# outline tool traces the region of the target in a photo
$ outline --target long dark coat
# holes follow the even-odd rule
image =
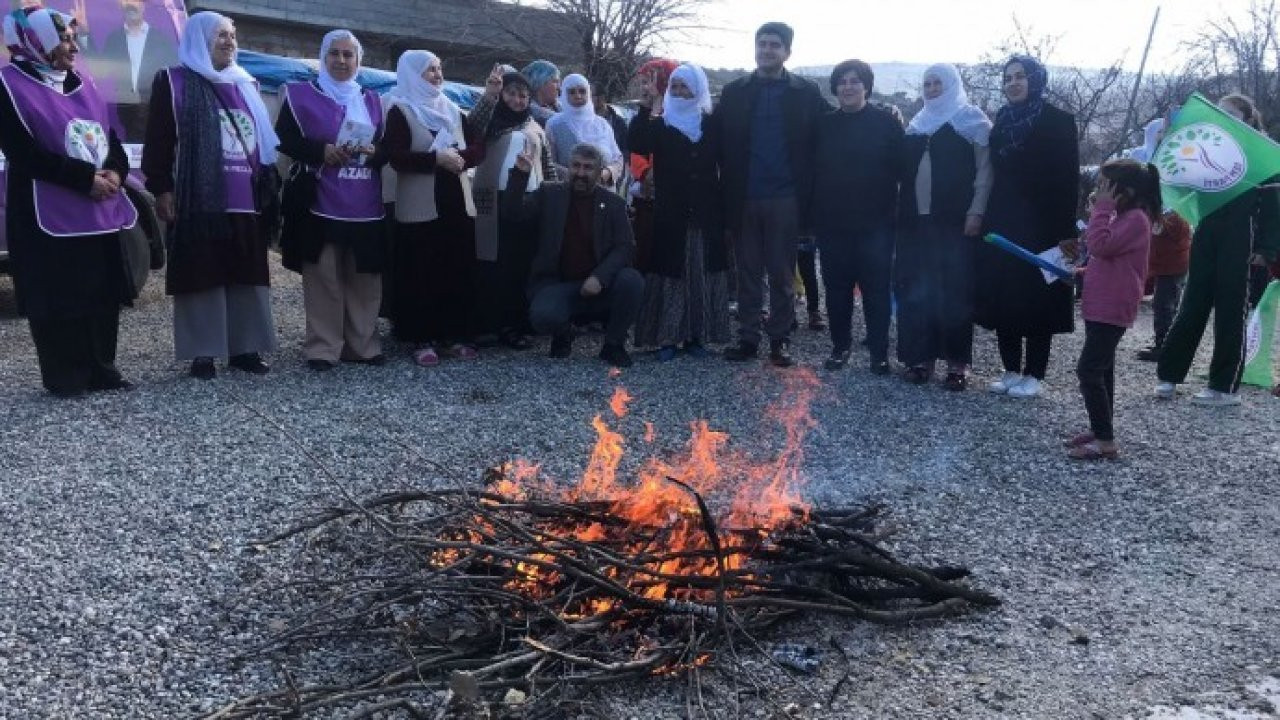
[[[704,239],[706,272],[712,273],[726,270],[728,266],[717,159],[709,146],[709,136],[705,133],[696,144],[678,130],[653,117],[647,108],[641,108],[629,127],[628,143],[633,151],[642,155],[652,155],[655,193],[651,237],[645,270],[671,278],[681,278],[684,274],[686,237],[691,224],[696,224]],[[709,119],[704,117],[704,129]]]
[[[991,152],[994,169],[994,183],[984,219],[985,232],[994,232],[1037,254],[1078,235],[1075,225],[1079,183],[1078,141],[1073,115],[1046,104],[1021,148],[1002,154],[1003,143],[993,134]],[[1074,327],[1073,288],[1060,280],[1047,285],[1039,269],[988,243],[980,242],[976,252],[976,276],[977,284],[976,323],[986,328],[1021,335],[1071,333]]]

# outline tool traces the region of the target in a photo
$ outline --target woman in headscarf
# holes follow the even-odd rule
[[[190,374],[203,380],[216,377],[215,358],[228,357],[228,366],[259,375],[270,371],[261,354],[275,348],[275,332],[271,313],[267,226],[255,208],[254,177],[259,169],[275,164],[279,142],[253,78],[236,63],[237,39],[232,20],[213,12],[199,12],[188,18],[178,50],[181,64],[159,72],[154,79],[142,166],[148,188],[156,197],[156,214],[171,227],[165,290],[174,297],[174,337],[176,358],[191,361]]]
[[[527,80],[532,95],[530,103],[531,116],[540,126],[545,127],[549,119],[560,111],[559,101],[561,85],[561,73],[556,65],[546,60],[534,60],[521,71]]]
[[[551,160],[544,131],[532,118],[530,110],[531,89],[527,78],[521,73],[504,73],[499,83],[492,77],[467,122],[469,131],[482,138],[485,145],[485,159],[476,169],[473,181],[473,194],[476,212],[475,250],[477,279],[476,326],[478,331],[487,335],[495,333],[501,343],[513,349],[522,350],[531,348],[526,288],[536,245],[536,228],[512,218],[502,217],[498,200],[519,154],[527,154],[542,160],[535,163],[526,188],[526,192],[534,192],[544,180],[555,179],[556,172]]]
[[[474,301],[475,212],[467,170],[483,157],[483,143],[465,137],[462,111],[443,93],[444,76],[440,58],[426,50],[408,50],[397,62],[397,84],[388,95],[386,143],[393,172],[386,180],[394,185],[395,229],[391,316],[396,339],[414,346],[413,359],[424,368],[438,364],[442,355],[466,359],[474,358],[477,352],[471,342]]]
[[[1163,132],[1167,123],[1163,116],[1150,121],[1144,128],[1144,142],[1142,146],[1130,148],[1125,152],[1125,156],[1143,163],[1150,162],[1163,136]]]
[[[936,360],[946,362],[945,388],[958,392],[967,386],[967,370],[972,358],[973,330],[973,254],[992,184],[989,140],[992,124],[984,112],[970,104],[956,67],[946,63],[930,66],[923,75],[922,88],[923,106],[906,128],[902,189],[899,202],[899,233],[896,254],[896,296],[898,303],[898,357],[905,367],[904,379],[919,385],[931,380]]]
[[[0,70],[0,147],[9,164],[6,188],[6,231],[19,313],[28,319],[44,387],[58,397],[75,397],[89,391],[131,388],[115,367],[120,305],[128,300],[119,235],[122,228],[133,227],[138,214],[121,187],[129,169],[125,152],[114,132],[109,132],[109,112],[92,79],[75,71],[77,53],[72,16],[45,9],[15,11],[4,18],[4,34],[12,62]]]
[[[644,63],[637,72],[636,77],[639,83],[640,97],[652,105],[654,100],[665,96],[671,75],[680,65],[674,60],[657,58]],[[631,194],[635,197],[645,197],[652,199],[651,178],[649,183],[647,196],[645,190],[646,174],[651,164],[651,158],[632,150],[629,159],[631,165],[630,172],[636,183],[640,183],[639,187],[633,187]]]
[[[1037,254],[1058,246],[1070,251],[1078,234],[1075,225],[1079,186],[1078,142],[1074,116],[1048,103],[1044,96],[1048,79],[1046,69],[1032,57],[1014,56],[1003,65],[1003,89],[1008,103],[999,110],[991,134],[990,149],[995,179],[984,220],[985,228]],[[1037,397],[1042,391],[1054,334],[1072,332],[1074,325],[1073,286],[1063,282],[1046,283],[1040,270],[995,246],[982,242],[977,250],[975,322],[996,332],[1004,374],[988,388],[993,392],[1019,397]]]
[[[591,95],[590,84],[584,76],[572,73],[561,83],[560,112],[546,122],[546,132],[553,162],[559,167],[568,169],[572,149],[579,143],[587,143],[595,146],[606,159],[600,184],[611,187],[622,175],[624,158],[616,142],[612,127],[608,121],[596,114]]]
[[[295,160],[291,182],[315,183],[314,199],[310,207],[287,219],[281,242],[284,266],[302,274],[306,323],[302,349],[309,368],[318,371],[330,370],[341,361],[376,365],[385,362],[377,332],[377,316],[381,298],[383,259],[381,166],[385,163],[385,153],[377,152],[384,126],[380,96],[355,82],[362,59],[362,45],[349,30],[334,30],[325,35],[321,43],[319,75],[316,81],[286,83],[276,126],[282,152]]]
[[[729,340],[727,256],[720,206],[721,191],[714,153],[708,150],[709,140],[704,132],[704,120],[713,108],[706,75],[700,67],[686,63],[673,72],[663,97],[641,106],[629,129],[629,144],[639,152],[653,157],[655,198],[653,244],[641,313],[636,332],[636,345],[658,347],[658,360],[666,362],[675,357],[681,343],[688,354],[698,357],[705,355],[704,342],[724,343]]]

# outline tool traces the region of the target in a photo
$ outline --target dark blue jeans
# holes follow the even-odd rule
[[[894,247],[894,231],[890,225],[849,233],[819,235],[821,266],[833,352],[844,352],[852,347],[853,292],[856,285],[861,292],[870,356],[873,362],[888,360],[888,335],[891,318],[891,294]]]
[[[624,268],[617,273],[612,282],[594,297],[583,297],[580,292],[582,283],[578,281],[552,284],[539,289],[531,300],[530,321],[535,331],[541,334],[564,335],[571,331],[573,318],[604,319],[606,323],[605,344],[622,346],[639,313],[644,290],[644,280],[634,268]]]

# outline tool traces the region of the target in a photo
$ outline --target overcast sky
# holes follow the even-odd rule
[[[714,0],[707,11],[707,23],[723,30],[699,32],[694,40],[674,44],[672,55],[713,67],[745,67],[753,65],[752,45],[754,29],[767,20],[783,20],[797,31],[790,66],[830,65],[853,56],[871,62],[975,62],[1014,32],[1014,15],[1032,36],[1060,35],[1051,64],[1067,66],[1102,67],[1123,56],[1126,68],[1137,69],[1155,8],[1162,7],[1148,68],[1172,69],[1178,64],[1179,44],[1196,36],[1208,19],[1245,15],[1250,0],[985,0]]]

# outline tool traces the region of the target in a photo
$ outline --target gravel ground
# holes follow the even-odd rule
[[[620,381],[636,398],[623,429],[637,434],[649,419],[669,448],[681,444],[688,421],[706,417],[746,449],[766,448],[776,439],[761,413],[781,387],[776,370],[681,358],[664,366],[644,358],[615,382],[594,355],[599,339],[583,339],[569,362],[501,351],[423,371],[398,350],[385,368],[347,367],[320,376],[305,369],[298,349],[303,323],[297,276],[279,274],[274,297],[281,347],[266,378],[224,372],[212,383],[190,380],[171,358],[170,308],[155,277],[142,301],[123,316],[120,367],[140,386],[134,391],[59,402],[42,392],[26,324],[15,316],[11,282],[0,277],[0,557],[0,717],[187,718],[278,683],[272,668],[230,658],[281,613],[252,592],[256,584],[287,570],[298,545],[257,553],[247,543],[338,497],[338,486],[316,469],[314,457],[357,495],[439,482],[424,458],[471,475],[499,459],[524,455],[564,478],[580,471],[593,437],[588,423]],[[911,558],[969,565],[977,583],[1004,597],[1004,607],[954,620],[893,629],[826,620],[789,624],[761,642],[804,641],[824,651],[823,665],[813,677],[786,677],[756,653],[745,658],[768,693],[735,701],[725,679],[708,679],[700,717],[781,716],[824,718],[969,718],[1276,717],[1280,693],[1280,472],[1280,399],[1247,389],[1242,408],[1214,410],[1152,399],[1153,367],[1130,359],[1150,338],[1147,310],[1121,346],[1117,407],[1123,461],[1085,466],[1064,460],[1059,441],[1086,424],[1072,373],[1081,335],[1056,343],[1047,396],[1025,402],[973,390],[959,395],[869,375],[863,358],[843,374],[827,374],[807,448],[808,496],[819,505],[883,499],[902,528],[897,548]],[[597,698],[605,717],[685,718],[689,701],[684,684],[657,682],[613,689]],[[794,348],[802,364],[817,367],[825,356],[826,338],[802,330]],[[979,333],[976,373],[983,381],[997,372],[993,337]],[[848,674],[833,703],[830,690]]]

